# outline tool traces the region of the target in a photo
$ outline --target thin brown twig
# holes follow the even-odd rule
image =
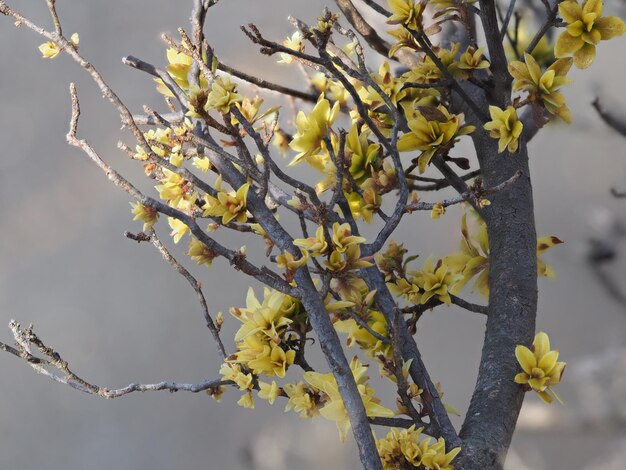
[[[142,392],[166,390],[171,392],[184,391],[195,393],[216,389],[223,385],[229,385],[233,383],[219,379],[207,380],[195,384],[166,381],[149,384],[133,383],[118,389],[114,389],[98,386],[86,381],[71,370],[67,361],[64,360],[58,352],[44,343],[33,331],[32,324],[24,330],[15,320],[11,320],[9,326],[15,339],[16,349],[0,341],[0,349],[22,359],[28,363],[36,373],[43,375],[55,381],[69,386],[79,391],[109,399],[117,398],[135,392]],[[33,345],[44,357],[38,357],[34,355],[32,349]],[[48,369],[56,369],[60,373],[56,373]]]

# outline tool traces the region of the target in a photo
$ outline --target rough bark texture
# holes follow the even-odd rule
[[[484,344],[476,387],[460,435],[463,440],[463,452],[459,457],[457,467],[465,469],[501,469],[514,431],[524,395],[522,388],[512,380],[519,368],[514,352],[516,344],[530,344],[535,328],[535,320],[537,305],[537,277],[536,238],[531,181],[529,174],[527,149],[524,143],[516,154],[497,154],[496,142],[477,132],[474,139],[483,172],[485,185],[489,187],[500,182],[513,175],[518,170],[523,172],[523,176],[512,186],[490,197],[491,205],[486,208],[483,215],[487,224],[490,242],[490,298]]]

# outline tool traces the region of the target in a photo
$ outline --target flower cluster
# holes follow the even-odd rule
[[[385,470],[403,469],[407,468],[445,470],[455,470],[451,463],[461,450],[459,446],[446,453],[446,444],[444,439],[440,438],[433,443],[430,437],[422,438],[423,428],[416,428],[414,425],[407,429],[400,430],[396,428],[392,428],[385,438],[377,439],[377,448]]]

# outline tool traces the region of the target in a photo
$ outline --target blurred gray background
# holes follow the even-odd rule
[[[0,17],[0,325],[14,318],[24,325],[33,322],[39,335],[62,354],[77,373],[96,384],[116,388],[131,382],[154,382],[166,379],[192,383],[217,375],[219,364],[196,301],[184,279],[163,262],[152,247],[124,239],[124,230],[141,230],[130,214],[129,197],[112,187],[86,157],[64,143],[70,109],[67,85],[76,81],[84,110],[79,131],[107,160],[136,181],[143,173],[115,148],[119,138],[132,145],[129,133],[120,133],[118,116],[85,75],[67,56],[44,62],[36,47],[43,41],[25,29],[16,29],[8,19]],[[626,457],[626,307],[599,281],[605,273],[626,291],[623,237],[626,225],[626,201],[612,198],[608,188],[626,189],[626,140],[605,126],[589,105],[597,93],[614,113],[626,115],[626,48],[623,38],[600,44],[596,61],[588,72],[573,71],[574,84],[565,90],[575,120],[571,126],[553,125],[530,144],[539,235],[554,234],[567,241],[544,257],[557,270],[557,280],[541,280],[538,328],[546,330],[569,365],[558,391],[567,405],[544,405],[529,395],[514,440],[507,469],[568,469],[623,468]],[[339,444],[333,422],[301,422],[294,413],[283,413],[284,402],[271,407],[259,399],[254,412],[237,407],[238,392],[226,392],[220,405],[203,394],[140,393],[111,401],[89,396],[38,376],[24,363],[7,354],[0,354],[0,469],[36,469],[183,468],[229,469],[357,468],[353,444]],[[132,54],[159,65],[165,62],[161,32],[175,33],[177,26],[188,26],[189,2],[146,0],[100,1],[58,0],[65,33],[80,32],[80,49],[104,74],[106,79],[135,112],[145,103],[163,109],[150,78],[121,64],[121,56]],[[239,24],[253,22],[278,41],[291,32],[288,13],[312,23],[328,1],[224,0],[209,13],[205,32],[221,59],[246,71],[284,83],[297,83],[296,69],[276,66],[276,59],[260,56],[239,30]],[[443,383],[446,400],[464,413],[473,390],[485,321],[474,314],[440,307],[421,320],[417,339],[434,378]],[[434,224],[426,213],[406,218],[398,236],[423,257],[457,250],[461,209],[455,208]],[[249,281],[218,260],[211,269],[199,270],[212,312],[243,304]],[[48,28],[51,24],[43,0],[13,1],[9,3]],[[591,238],[616,254],[612,261],[595,268],[588,262]],[[0,340],[11,343],[10,330],[0,327]],[[623,4],[611,3],[608,12],[624,14]],[[226,332],[234,331],[237,322],[226,315]],[[392,395],[383,395],[386,405],[393,406]],[[260,249],[248,241],[250,252]]]

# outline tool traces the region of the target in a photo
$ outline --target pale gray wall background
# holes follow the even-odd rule
[[[153,382],[165,379],[190,382],[217,375],[218,363],[194,297],[185,281],[166,265],[150,246],[138,246],[122,237],[122,231],[141,229],[131,221],[127,196],[114,188],[85,157],[65,143],[69,113],[68,81],[76,81],[82,101],[81,135],[91,141],[104,158],[134,178],[142,175],[114,146],[120,137],[118,116],[81,70],[66,57],[43,62],[36,47],[43,41],[26,30],[16,30],[6,18],[0,18],[0,325],[14,318],[26,325],[32,321],[41,337],[60,351],[78,373],[97,384],[118,387],[131,382]],[[589,106],[596,89],[614,111],[624,114],[626,63],[624,38],[601,44],[590,72],[572,71],[575,83],[565,92],[575,117],[572,126],[555,125],[530,144],[539,234],[555,234],[568,242],[545,256],[559,274],[555,281],[541,281],[538,327],[546,330],[570,367],[559,390],[567,405],[546,407],[530,396],[525,405],[523,424],[515,436],[509,468],[557,469],[610,467],[606,464],[626,443],[623,377],[619,372],[607,372],[612,387],[618,382],[616,402],[587,389],[589,369],[576,371],[576,365],[612,351],[624,373],[626,310],[608,297],[585,262],[588,238],[604,235],[612,221],[624,221],[626,203],[609,196],[609,186],[626,187],[626,141],[603,125]],[[295,414],[282,414],[283,403],[270,407],[258,400],[254,413],[234,405],[240,394],[229,391],[219,405],[204,395],[153,393],[107,401],[83,394],[35,375],[26,365],[6,354],[0,355],[0,469],[206,468],[210,469],[287,468],[355,468],[352,444],[338,445],[334,424],[320,420],[302,425]],[[130,53],[153,63],[163,63],[165,47],[158,36],[187,24],[190,2],[144,0],[58,1],[65,32],[79,31],[82,51],[104,74],[109,83],[136,112],[144,104],[160,105],[150,78],[122,65],[119,58]],[[313,23],[325,1],[223,0],[208,16],[206,32],[217,53],[230,64],[284,83],[295,82],[293,69],[275,66],[275,59],[260,56],[239,31],[238,25],[253,21],[278,40],[292,31],[285,18],[289,13]],[[438,308],[420,322],[419,344],[435,379],[443,383],[447,401],[464,411],[473,388],[482,339],[484,320],[455,309]],[[456,208],[433,224],[426,213],[407,218],[398,236],[426,258],[432,251],[441,256],[457,248],[460,213]],[[248,280],[230,270],[226,263],[215,262],[213,269],[199,271],[213,312],[244,303]],[[14,1],[10,4],[46,26],[50,25],[44,1]],[[625,289],[626,261],[619,259],[610,268]],[[592,371],[614,362],[601,360],[589,363]],[[10,331],[1,326],[0,338],[10,343]],[[227,327],[231,332],[237,326],[227,315]],[[580,416],[596,424],[582,427]],[[251,464],[258,454],[262,448],[261,463]]]

